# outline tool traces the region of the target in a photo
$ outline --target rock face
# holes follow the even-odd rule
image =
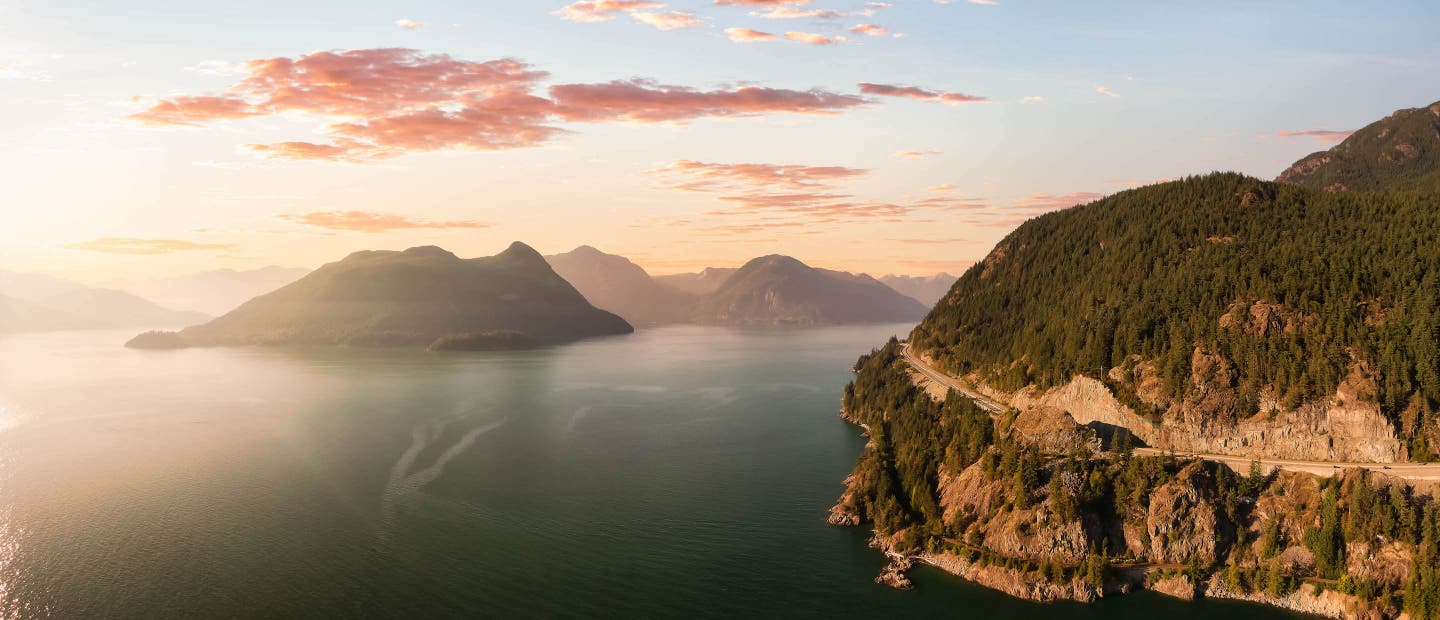
[[[1426,107],[1400,110],[1386,118],[1362,128],[1331,149],[1312,154],[1296,162],[1277,177],[1277,182],[1299,185],[1330,191],[1369,191],[1403,186],[1440,170],[1440,101]]]
[[[319,269],[296,282],[250,301],[212,322],[183,330],[179,336],[192,346],[303,344],[367,346],[425,346],[446,335],[500,331],[517,332],[541,344],[563,343],[589,337],[630,333],[634,329],[620,317],[593,307],[531,248],[518,242],[494,257],[465,260],[437,247],[419,247],[400,252],[360,252]]]
[[[1216,511],[1214,500],[1215,483],[1201,463],[1197,462],[1185,468],[1171,481],[1152,491],[1145,524],[1150,542],[1149,557],[1157,563],[1182,564],[1197,556],[1204,565],[1213,565],[1234,539],[1234,526]]]
[[[691,312],[692,319],[698,323],[740,325],[811,325],[918,321],[927,312],[925,307],[868,276],[813,268],[791,257],[772,255],[752,260],[730,277],[712,294],[699,301]]]
[[[1047,503],[1049,498],[1043,493],[1032,499],[1028,508],[1018,508],[1012,505],[1011,485],[1005,480],[988,480],[980,465],[973,465],[956,475],[941,471],[938,487],[941,507],[944,511],[944,520],[949,523],[965,523],[984,540],[986,548],[1007,557],[1031,560],[1053,559],[1073,563],[1081,562],[1094,541],[1080,519],[1063,520],[1050,510]]]
[[[578,290],[591,303],[597,307],[615,313],[634,325],[656,325],[682,321],[696,296],[662,286],[640,267],[625,257],[604,253],[590,246],[582,246],[567,253],[547,256],[546,260],[555,271]]]
[[[739,268],[722,268],[710,267],[695,273],[672,274],[654,277],[655,281],[665,287],[689,295],[698,297],[707,295],[716,292]]]

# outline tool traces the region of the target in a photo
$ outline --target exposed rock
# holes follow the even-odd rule
[[[1204,595],[1210,598],[1248,601],[1283,608],[1288,610],[1331,618],[1377,620],[1384,616],[1372,605],[1361,601],[1355,597],[1329,589],[1318,591],[1313,584],[1305,583],[1296,591],[1282,597],[1274,597],[1264,592],[1236,592],[1228,588],[1218,574],[1211,578],[1205,586]]]
[[[830,509],[827,521],[830,525],[843,526],[858,526],[862,521],[862,514],[855,495],[855,477],[852,473],[844,479],[843,483],[846,488],[839,501]]]
[[[938,488],[943,517],[947,523],[959,524],[978,529],[986,548],[1003,556],[1033,560],[1052,559],[1070,563],[1080,563],[1093,541],[1079,519],[1063,520],[1049,510],[1042,499],[1036,499],[1027,509],[1013,506],[1011,486],[1002,480],[988,481],[980,465],[972,465],[955,477],[942,470]]]
[[[1196,556],[1204,565],[1212,565],[1220,559],[1234,538],[1234,526],[1216,510],[1214,503],[1215,483],[1204,463],[1196,462],[1183,468],[1173,480],[1153,490],[1146,520],[1146,526],[1150,541],[1149,557],[1155,562],[1180,564]]]
[[[1082,602],[1093,602],[1103,595],[1078,579],[1057,584],[1049,581],[1036,574],[992,564],[983,565],[968,561],[958,555],[947,553],[928,553],[920,556],[921,561],[966,579],[979,585],[1000,591],[1012,596],[1038,602],[1051,602],[1059,600],[1070,600]],[[1112,591],[1117,593],[1128,591],[1132,586],[1116,582]]]
[[[889,563],[874,580],[877,583],[901,590],[908,590],[913,588],[913,584],[908,578],[906,574],[914,563],[910,558],[898,555],[891,555]]]
[[[1146,589],[1185,600],[1193,600],[1198,592],[1198,588],[1186,574],[1173,574],[1166,576],[1155,575],[1146,585]]]
[[[1041,406],[1021,411],[1011,425],[1011,431],[1018,440],[1039,450],[1044,453],[1066,453],[1089,446],[1089,439],[1072,417],[1061,409]]]

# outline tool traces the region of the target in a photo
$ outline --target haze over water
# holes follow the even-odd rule
[[[445,355],[396,350],[198,349],[154,352],[123,349],[127,333],[77,332],[0,338],[0,617],[470,616],[950,616],[984,618],[1279,618],[1287,613],[1255,606],[1212,602],[1189,604],[1146,593],[1092,605],[1038,605],[1009,598],[932,570],[916,570],[916,591],[899,592],[871,583],[883,559],[865,544],[868,530],[827,526],[824,519],[865,440],[835,414],[855,356],[910,328],[908,324],[784,331],[674,327],[540,351]]]

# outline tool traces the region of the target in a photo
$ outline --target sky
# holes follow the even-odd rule
[[[1222,169],[1271,179],[1290,163],[1391,112],[1440,100],[1440,6],[1432,2],[1140,2],[1004,0],[687,0],[320,2],[0,1],[0,269],[47,273],[92,284],[163,277],[217,268],[316,267],[359,250],[438,245],[465,257],[492,255],[518,239],[551,254],[586,244],[630,258],[656,275],[740,264],[751,257],[782,252],[817,266],[876,274],[961,273],[1024,219],[1148,183]]]

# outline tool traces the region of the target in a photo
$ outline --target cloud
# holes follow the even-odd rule
[[[757,11],[749,13],[752,16],[765,19],[800,19],[804,18],[827,19],[839,19],[845,17],[846,13],[830,9],[800,9],[781,6],[763,12]]]
[[[800,90],[744,85],[705,90],[635,79],[592,84],[556,84],[537,94],[548,74],[512,57],[477,63],[403,48],[315,52],[298,58],[259,59],[243,63],[236,83],[219,95],[163,97],[129,118],[150,125],[195,126],[215,122],[293,113],[324,120],[320,129],[327,139],[246,145],[251,151],[272,158],[362,162],[433,150],[503,150],[541,145],[570,131],[551,125],[556,121],[589,122],[679,123],[704,118],[752,117],[783,113],[817,115],[836,114],[872,103],[864,97],[818,89]]]
[[[1107,194],[1092,192],[1073,192],[1059,195],[1045,194],[1036,194],[1019,198],[1012,203],[1011,208],[1015,210],[1030,212],[1038,214],[1067,208],[1104,198]]]
[[[51,77],[48,72],[35,68],[33,61],[27,59],[11,60],[0,59],[0,80],[9,79],[45,82],[51,81]]]
[[[279,219],[308,226],[336,230],[371,233],[379,233],[404,229],[472,229],[489,228],[490,224],[471,220],[437,221],[410,218],[400,215],[360,211],[332,211],[279,215]]]
[[[844,42],[846,39],[843,37],[831,37],[814,33],[798,32],[793,31],[785,33],[785,39],[813,45],[832,45]]]
[[[1045,100],[1043,96],[1024,96],[1020,101],[1021,104],[1034,104],[1043,103]]]
[[[190,251],[213,250],[225,250],[236,247],[232,244],[200,243],[180,240],[164,239],[117,238],[100,238],[71,244],[65,247],[72,249],[115,254],[142,255],[156,255]]]
[[[849,31],[853,33],[872,36],[883,36],[891,33],[887,28],[874,24],[860,24],[851,27]]]
[[[1287,138],[1306,137],[1325,144],[1336,144],[1344,140],[1354,133],[1354,130],[1343,131],[1329,130],[1289,130],[1276,132],[1276,137]]]
[[[727,186],[804,188],[821,187],[839,180],[855,178],[868,174],[869,170],[835,166],[812,166],[779,164],[737,163],[728,164],[703,162],[690,160],[679,160],[648,172],[659,175],[685,178],[684,182],[670,184],[666,187],[695,191],[710,191]]]
[[[892,154],[892,158],[901,159],[923,159],[935,155],[940,155],[944,152],[935,148],[927,151],[900,151]]]
[[[1118,98],[1121,96],[1119,94],[1114,92],[1105,86],[1095,86],[1094,91],[1099,94],[1114,98]]]
[[[869,101],[859,96],[840,94],[818,89],[803,91],[752,86],[706,91],[678,86],[663,85],[643,80],[629,80],[595,84],[555,85],[548,90],[557,105],[556,113],[567,120],[588,121],[624,121],[646,123],[682,121],[702,117],[738,117],[777,113],[811,114],[828,115],[864,105]]]
[[[402,18],[393,22],[397,27],[408,30],[416,30],[425,27],[426,24],[406,18]]]
[[[932,91],[912,86],[901,86],[871,83],[860,83],[859,86],[862,93],[882,96],[901,97],[924,101],[931,101],[955,105],[967,103],[976,103],[989,102],[989,98],[957,92]]]
[[[957,187],[952,182],[943,184],[927,188],[926,189],[927,192],[938,193],[953,191]]]
[[[808,4],[813,0],[715,0],[714,4],[718,6],[739,6],[762,7],[775,7],[787,5],[803,5]]]
[[[691,28],[702,25],[705,20],[697,17],[690,11],[675,11],[653,12],[636,11],[631,13],[632,17],[638,21],[652,26],[663,31]]]
[[[642,0],[587,0],[572,3],[552,13],[568,20],[583,23],[592,23],[613,20],[620,13],[628,13],[641,10],[658,9],[665,7],[665,3]]]
[[[880,10],[891,8],[892,4],[885,2],[875,2],[866,2],[863,9],[857,12],[856,15],[869,17],[875,15]]]
[[[778,37],[774,34],[746,28],[734,27],[736,28],[728,28],[724,31],[731,41],[739,43],[760,42],[775,41]]]

